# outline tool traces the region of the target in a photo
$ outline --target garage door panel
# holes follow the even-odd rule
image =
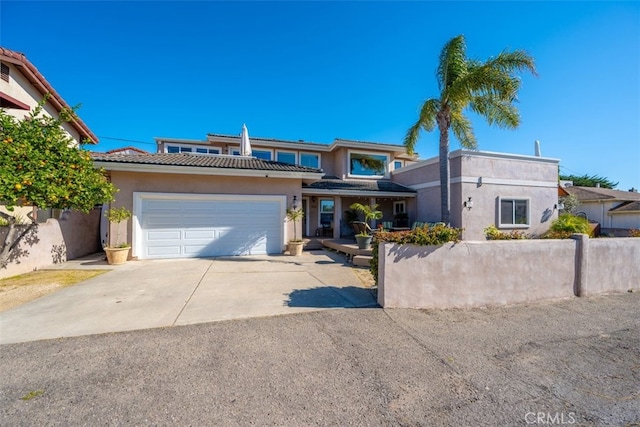
[[[153,231],[148,231],[146,234],[146,239],[149,241],[160,241],[173,240],[180,239],[181,235],[181,230],[169,230],[157,231]]]
[[[282,203],[284,197],[278,196],[267,199],[263,196],[244,196],[248,199],[235,198],[231,199],[227,196],[203,196],[203,200],[197,199],[191,200],[192,195],[182,195],[186,200],[155,200],[151,194],[141,200],[141,225],[142,249],[139,253],[142,258],[161,258],[222,256],[229,255],[247,255],[281,253],[284,221]],[[162,197],[172,197],[166,194]]]

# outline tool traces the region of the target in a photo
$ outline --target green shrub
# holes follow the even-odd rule
[[[588,234],[590,233],[590,229],[588,220],[582,217],[577,216],[567,213],[559,215],[558,219],[554,220],[551,225],[550,230],[556,232],[566,232]]]
[[[441,245],[448,242],[456,242],[460,241],[463,229],[448,227],[440,224],[432,227],[419,227],[413,230],[396,232],[388,232],[382,231],[375,234],[373,239],[372,258],[370,265],[372,274],[376,283],[378,282],[378,244],[381,242],[386,242],[402,244],[411,244],[420,246],[437,245]]]
[[[508,232],[504,232],[497,229],[494,225],[490,225],[483,230],[487,240],[519,240],[528,238],[527,234],[523,231],[513,230]]]

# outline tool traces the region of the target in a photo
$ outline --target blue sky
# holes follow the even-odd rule
[[[539,76],[524,75],[518,104],[523,119],[517,131],[491,128],[478,118],[472,119],[481,150],[533,155],[535,139],[541,142],[542,156],[561,159],[561,173],[600,175],[619,182],[618,189],[640,188],[640,2],[267,2],[190,2],[2,1],[0,7],[0,45],[24,53],[70,105],[83,104],[78,114],[101,140],[96,152],[128,145],[154,151],[154,136],[204,140],[207,133],[239,134],[245,122],[251,136],[330,143],[335,137],[376,142],[401,143],[407,129],[414,123],[423,100],[437,95],[435,70],[442,45],[455,35],[465,34],[469,57],[484,60],[502,50],[523,49],[535,57]],[[422,133],[417,149],[422,159],[437,155],[438,135]],[[454,138],[450,148],[460,148]]]

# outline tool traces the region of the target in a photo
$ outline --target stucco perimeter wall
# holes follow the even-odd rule
[[[462,308],[503,305],[569,297],[608,292],[616,292],[640,288],[640,239],[589,239],[582,235],[576,239],[554,240],[491,241],[465,241],[437,246],[418,246],[381,243],[379,248],[378,303],[387,308]]]
[[[585,295],[595,294],[607,292],[625,292],[631,289],[640,290],[640,238],[599,238],[597,239],[588,239],[587,255],[586,260],[588,273],[586,277],[587,281],[585,285]]]
[[[29,272],[97,252],[102,250],[99,237],[100,210],[96,209],[88,214],[84,214],[73,211],[64,212],[59,219],[49,219],[44,223],[38,224],[34,230],[30,232],[17,248],[11,258],[7,268],[0,268],[0,278],[8,277]],[[0,240],[4,238],[9,228],[0,226]]]

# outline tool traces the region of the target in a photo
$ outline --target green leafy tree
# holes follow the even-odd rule
[[[574,186],[595,187],[599,184],[601,188],[611,189],[615,189],[619,182],[614,182],[604,177],[596,175],[590,175],[586,174],[581,176],[573,175],[559,175],[560,180],[572,181]]]
[[[417,122],[408,130],[403,142],[409,154],[413,154],[421,128],[429,133],[437,127],[439,132],[439,155],[441,206],[441,221],[449,225],[450,219],[449,178],[449,131],[451,130],[462,146],[468,149],[477,149],[477,143],[470,121],[463,112],[467,109],[485,118],[490,125],[496,125],[503,128],[516,128],[520,122],[518,110],[514,105],[521,82],[514,72],[527,70],[536,75],[534,59],[524,51],[503,52],[483,62],[467,58],[464,35],[459,35],[447,42],[441,52],[436,74],[440,92],[439,97],[427,99],[422,106]]]
[[[95,168],[89,152],[76,146],[75,141],[62,129],[62,123],[75,119],[75,110],[64,109],[58,118],[53,118],[42,112],[46,98],[23,120],[19,120],[0,109],[0,161],[3,171],[0,175],[0,204],[5,205],[8,211],[12,212],[16,206],[34,206],[42,208],[72,209],[88,213],[96,204],[101,204],[113,200],[115,189],[107,179],[103,171]],[[8,229],[0,248],[0,266],[6,266],[10,255],[24,236],[31,232],[36,225],[35,219],[29,214],[30,222],[27,227],[17,227],[17,220],[15,215],[0,212]]]

